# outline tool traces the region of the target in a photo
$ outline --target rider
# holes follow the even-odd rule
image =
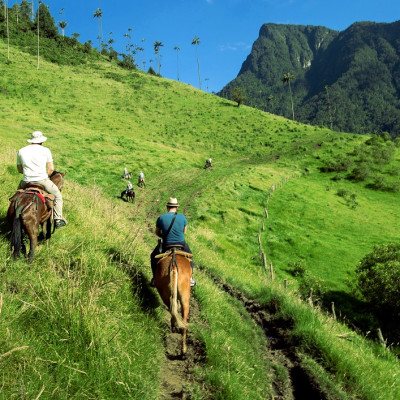
[[[162,249],[158,244],[151,254],[151,265],[153,276],[150,285],[154,287],[154,278],[157,265],[157,261],[155,257],[162,252],[165,252],[165,246],[167,245],[176,244],[183,245],[183,251],[192,254],[191,250],[185,240],[184,236],[187,231],[187,222],[186,217],[182,214],[177,213],[177,209],[179,206],[177,199],[171,197],[166,206],[167,208],[167,212],[159,217],[156,222],[156,229],[155,231],[156,235],[162,239]],[[191,286],[195,286],[196,283],[192,275],[190,282]],[[190,260],[191,267],[193,273],[193,262]]]
[[[42,143],[48,139],[39,131],[32,132],[32,138],[27,140],[31,144],[19,149],[17,156],[17,168],[19,173],[23,174],[23,178],[20,182],[18,189],[25,189],[28,184],[31,183],[41,185],[49,193],[55,195],[54,210],[55,229],[56,229],[66,226],[67,222],[62,216],[63,199],[60,191],[56,185],[48,178],[54,171],[53,159],[51,152],[47,147],[42,146]]]
[[[131,182],[129,180],[127,186],[127,187],[125,191],[125,192],[127,195],[129,191],[133,189],[133,186]]]
[[[126,167],[124,167],[124,176],[128,175],[128,171]]]
[[[140,171],[138,179],[138,186],[142,181],[144,184],[144,173],[141,171]]]

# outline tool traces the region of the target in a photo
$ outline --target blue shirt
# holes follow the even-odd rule
[[[162,229],[162,236],[164,244],[171,244],[183,242],[185,240],[183,231],[186,225],[187,227],[187,220],[183,214],[177,214],[175,220],[169,233],[167,238],[165,235],[175,214],[174,212],[170,212],[162,215],[158,218],[156,223],[156,227]]]

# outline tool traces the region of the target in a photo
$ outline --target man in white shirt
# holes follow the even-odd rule
[[[54,210],[55,229],[57,229],[67,225],[67,221],[62,216],[63,201],[60,190],[58,188],[49,178],[54,170],[52,155],[50,150],[41,144],[48,139],[39,131],[32,132],[32,138],[27,140],[30,144],[20,149],[17,155],[17,164],[18,172],[24,175],[18,187],[24,190],[29,182],[30,183],[41,185],[49,193],[55,195]]]
[[[133,189],[133,186],[131,182],[129,180],[127,186],[127,187],[125,191],[125,192],[127,195],[129,191]]]

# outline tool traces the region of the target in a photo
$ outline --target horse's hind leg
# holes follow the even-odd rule
[[[188,296],[181,296],[180,302],[181,304],[181,313],[183,321],[185,325],[185,326],[182,330],[182,356],[184,357],[187,351],[186,334],[187,336],[187,324],[189,312],[189,305],[190,291]]]
[[[32,262],[34,257],[35,249],[37,245],[38,239],[38,233],[37,229],[34,229],[33,232],[29,232],[28,234],[30,239],[30,249],[28,254],[29,262]]]

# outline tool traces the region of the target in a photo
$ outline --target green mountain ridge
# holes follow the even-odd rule
[[[388,132],[394,137],[400,135],[400,44],[398,39],[400,32],[400,21],[390,23],[358,22],[341,32],[318,26],[265,24],[261,27],[259,37],[254,43],[250,54],[244,62],[237,77],[223,88],[219,94],[223,97],[230,98],[233,88],[238,86],[247,90],[248,104],[270,112],[289,117],[290,102],[287,89],[281,81],[284,73],[289,72],[296,77],[292,82],[295,119],[307,123],[329,126],[331,122],[334,129],[360,133],[371,133]]]

